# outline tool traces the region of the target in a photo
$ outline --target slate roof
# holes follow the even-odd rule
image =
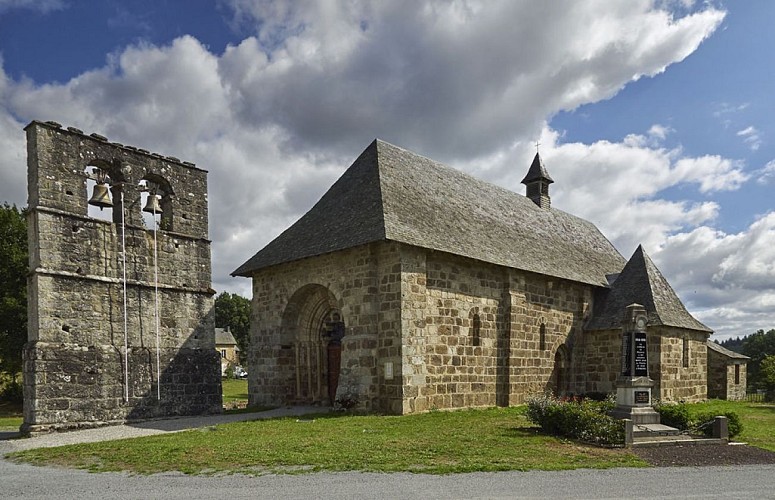
[[[592,315],[585,328],[589,330],[620,329],[626,306],[635,303],[643,305],[648,312],[650,325],[675,327],[711,333],[712,330],[694,318],[686,309],[670,285],[640,245],[609,289],[601,291],[595,301],[596,305]]]
[[[605,274],[620,272],[626,261],[592,223],[556,209],[541,208],[526,197],[482,181],[434,161],[380,140],[374,140],[310,211],[231,274],[249,277],[259,269],[378,241],[390,240],[467,257],[477,260],[603,287],[609,286]]]
[[[231,332],[225,329],[221,328],[215,328],[215,345],[236,345],[237,343]]]
[[[523,184],[527,184],[536,181],[542,180],[548,183],[553,183],[554,181],[549,175],[538,153],[537,152],[526,175],[521,182]]]
[[[711,340],[707,340],[706,344],[708,348],[712,350],[729,358],[736,359],[746,360],[750,360],[750,357],[744,355],[728,349],[722,346]]]

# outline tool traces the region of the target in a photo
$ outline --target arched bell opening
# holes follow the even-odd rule
[[[113,221],[113,214],[115,205],[113,196],[110,187],[113,181],[109,173],[108,165],[105,162],[95,161],[85,167],[84,171],[86,188],[87,204],[87,216],[102,220]]]
[[[287,391],[290,401],[299,404],[324,404],[333,405],[336,399],[342,350],[342,339],[345,333],[345,324],[335,296],[323,285],[310,284],[299,289],[291,298],[284,312],[281,344],[290,345],[293,351]]]
[[[146,228],[153,229],[165,230],[169,231],[173,229],[173,206],[172,201],[173,191],[168,181],[164,178],[155,174],[150,173],[145,175],[139,183],[139,188],[141,199],[141,216]]]
[[[122,209],[126,202],[122,197],[124,179],[120,167],[120,162],[115,160],[94,159],[88,162],[84,170],[86,193],[88,197],[87,204],[87,216],[116,223],[122,223]]]

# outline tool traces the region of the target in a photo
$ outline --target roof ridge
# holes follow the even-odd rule
[[[626,261],[598,229],[590,222],[561,210],[540,208],[525,196],[377,138],[363,152],[310,211],[233,273],[247,277],[259,269],[379,241],[389,240],[425,249],[449,253],[480,261],[607,288],[606,274],[619,271]]]

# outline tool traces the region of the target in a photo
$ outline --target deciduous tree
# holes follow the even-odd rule
[[[22,348],[27,339],[27,304],[26,291],[28,267],[27,228],[24,210],[19,210],[16,206],[5,203],[0,208],[0,370],[10,374],[14,381],[22,369]]]
[[[775,329],[772,329],[767,332],[760,330],[744,338],[741,351],[745,355],[751,358],[748,364],[747,371],[748,389],[764,389],[764,384],[761,377],[761,366],[764,359],[768,356],[775,355]]]
[[[215,297],[215,319],[216,327],[221,328],[229,327],[243,355],[247,353],[249,342],[250,318],[250,300],[239,295],[226,292],[223,292]]]
[[[771,401],[775,400],[775,355],[767,355],[762,361],[760,367],[760,380],[767,392],[767,400]]]

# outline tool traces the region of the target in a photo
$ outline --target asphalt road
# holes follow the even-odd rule
[[[325,473],[290,475],[267,475],[252,477],[242,475],[188,476],[177,473],[137,476],[120,473],[91,473],[75,470],[18,464],[0,458],[0,499],[128,499],[149,498],[180,499],[303,498],[369,499],[418,498],[422,499],[453,498],[571,498],[605,499],[612,498],[706,498],[742,499],[775,498],[775,465],[591,470],[587,469],[555,472],[542,471],[462,474],[440,476],[419,474]],[[83,441],[95,441],[169,432],[219,423],[225,420],[258,418],[255,414],[179,419],[51,435],[19,440],[0,440],[0,456],[11,451]],[[299,408],[278,411],[294,414],[320,410]],[[280,416],[265,411],[260,417]]]
[[[149,476],[133,476],[115,473],[97,473],[8,463],[3,460],[0,464],[0,498],[27,499],[136,499],[140,498],[191,499],[289,498],[384,499],[418,498],[422,499],[461,498],[587,498],[591,499],[626,498],[709,498],[739,499],[775,498],[775,465],[722,467],[627,469],[480,473],[438,476],[418,474],[324,473],[293,475],[271,475],[252,477],[237,475],[212,477],[175,474],[161,474]]]

